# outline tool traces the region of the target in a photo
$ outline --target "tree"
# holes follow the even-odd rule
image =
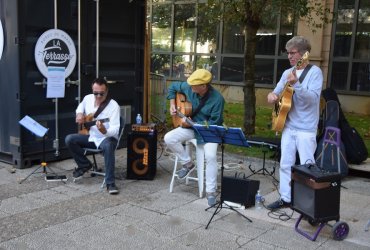
[[[220,14],[213,11],[208,11],[212,16],[208,17],[216,21],[229,21],[238,22],[243,25],[244,33],[244,87],[243,85],[245,111],[244,116],[244,132],[248,135],[255,134],[255,128],[256,105],[255,86],[255,59],[257,39],[257,32],[262,25],[267,26],[283,13],[291,13],[296,19],[300,18],[304,19],[312,31],[321,27],[330,20],[330,10],[324,6],[325,1],[309,0],[208,0],[207,8],[210,10],[218,10],[213,6],[222,6]],[[208,34],[207,37],[214,37]]]

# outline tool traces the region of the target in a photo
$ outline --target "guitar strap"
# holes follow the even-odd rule
[[[99,106],[93,117],[96,118],[105,108],[109,103],[111,99],[112,98],[107,97]]]
[[[300,77],[299,78],[299,82],[302,83],[305,77],[312,66],[312,64],[308,64],[305,68]]]
[[[210,85],[209,88],[206,94],[201,98],[200,103],[197,108],[193,111],[190,117],[193,118],[200,110],[205,104],[206,101],[208,100],[210,93],[213,89],[212,85],[211,87]]]

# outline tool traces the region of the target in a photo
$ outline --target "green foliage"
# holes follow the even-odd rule
[[[271,119],[272,107],[267,107],[257,106],[256,111],[256,118],[255,137],[265,138],[269,139],[280,138],[280,134],[276,135],[274,131],[271,130]],[[364,115],[352,113],[345,113],[346,118],[352,127],[356,128],[363,139],[366,145],[368,151],[370,154],[370,115]],[[226,103],[224,111],[224,124],[228,127],[242,127],[243,123],[244,105],[240,103]],[[257,145],[247,148],[229,145],[225,145],[225,152],[240,154],[250,157],[255,157],[262,158],[264,148]],[[172,129],[172,118],[167,111],[167,129]],[[273,156],[275,152],[269,151],[265,154],[267,159]],[[169,105],[168,100],[166,105]]]
[[[255,136],[257,137],[273,139],[276,136],[274,131],[271,130],[271,116],[272,108],[258,106],[256,109],[256,119]],[[350,113],[345,113],[345,117],[349,122],[351,126],[355,128],[359,133],[363,139],[366,145],[368,152],[370,152],[370,115],[365,115]],[[242,127],[243,124],[244,104],[228,103],[225,106],[224,116],[225,124],[229,127]],[[263,154],[261,147],[255,146],[250,147],[252,148],[234,147],[236,146],[225,145],[225,151],[244,155],[253,157],[257,157],[262,158]],[[270,156],[274,153],[269,151],[266,157]],[[279,139],[281,135],[277,135]]]
[[[295,16],[305,19],[307,25],[313,30],[320,28],[326,23],[330,22],[333,14],[325,5],[323,2],[315,0],[263,0],[265,1],[257,0],[208,0],[208,5],[212,11],[206,12],[207,15],[214,20],[221,20],[219,19],[242,23],[253,20],[259,22],[259,25],[268,26],[270,22],[275,21],[278,16],[283,13],[290,13]]]

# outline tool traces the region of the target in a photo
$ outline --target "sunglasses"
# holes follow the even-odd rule
[[[105,94],[105,92],[93,92],[93,93],[95,96],[99,96],[103,97]]]

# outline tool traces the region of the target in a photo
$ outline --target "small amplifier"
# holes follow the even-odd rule
[[[260,185],[260,181],[256,180],[252,180],[244,178],[233,177],[229,176],[224,176],[222,180],[222,188],[221,186],[222,193],[221,195],[224,200],[236,203],[243,205],[247,208],[255,205],[255,196],[258,190]]]
[[[155,123],[148,123],[146,124],[133,124],[132,127],[132,131],[139,132],[147,133],[151,133],[155,131],[156,127],[155,129]]]
[[[292,180],[291,184],[292,188],[292,209],[316,221],[321,222],[332,220],[339,220],[340,198],[341,175],[338,173],[326,171],[313,164],[306,164],[304,165],[297,165],[292,167]]]

